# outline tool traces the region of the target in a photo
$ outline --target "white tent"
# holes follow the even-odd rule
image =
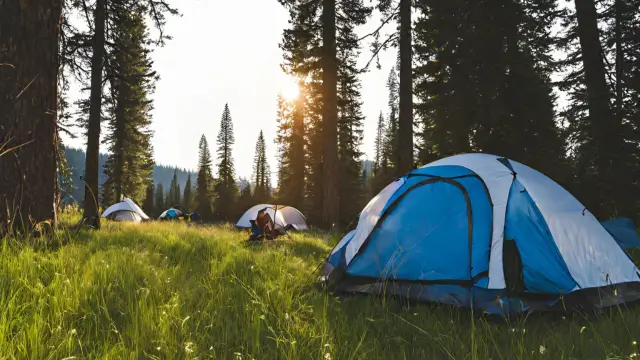
[[[120,221],[128,221],[139,222],[143,220],[149,220],[149,218],[139,206],[129,198],[125,198],[124,201],[115,204],[109,207],[102,213],[101,217],[106,218],[113,220]]]
[[[244,228],[251,228],[250,220],[255,220],[259,211],[266,208],[265,212],[269,214],[275,223],[276,228],[283,228],[290,224],[295,229],[299,231],[308,230],[308,225],[306,219],[302,213],[294,207],[283,205],[260,204],[254,206],[245,212],[236,224],[237,227]],[[277,208],[277,214],[276,211],[276,206]]]

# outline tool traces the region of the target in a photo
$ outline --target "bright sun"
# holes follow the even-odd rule
[[[299,95],[300,91],[299,89],[299,85],[294,81],[291,80],[286,82],[282,85],[280,90],[283,97],[288,101],[292,101],[296,99]]]

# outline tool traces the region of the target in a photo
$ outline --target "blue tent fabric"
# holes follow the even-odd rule
[[[622,217],[620,218],[616,218],[601,222],[602,226],[609,232],[622,248],[627,249],[640,247],[640,237],[631,219]]]
[[[505,238],[514,240],[522,258],[523,273],[526,290],[535,293],[562,294],[568,293],[578,285],[571,276],[549,230],[544,218],[524,187],[515,179],[509,194],[509,200],[506,211]]]
[[[414,299],[477,308],[489,313],[504,315],[554,309],[566,309],[571,301],[602,307],[640,299],[640,272],[627,255],[615,253],[621,250],[616,241],[624,247],[640,246],[640,240],[630,221],[615,219],[601,224],[585,215],[584,207],[557,184],[519,163],[502,157],[474,155],[472,159],[460,161],[464,166],[445,159],[443,164],[415,169],[393,182],[363,210],[357,228],[344,236],[325,260],[324,278],[333,290],[405,296]],[[624,280],[611,287],[610,274]],[[604,248],[608,252],[606,257],[596,254]],[[576,271],[587,271],[587,275],[576,276]],[[517,287],[506,283],[518,279]]]

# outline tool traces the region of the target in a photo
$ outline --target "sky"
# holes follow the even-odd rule
[[[216,148],[216,140],[225,103],[229,105],[234,127],[235,143],[233,154],[237,177],[251,177],[255,146],[260,130],[264,131],[273,184],[277,181],[275,174],[277,168],[275,139],[276,129],[276,101],[278,92],[291,93],[293,81],[280,68],[283,53],[279,46],[284,28],[288,28],[288,11],[275,0],[214,1],[210,0],[171,0],[171,4],[180,10],[181,17],[169,16],[165,32],[174,38],[163,47],[155,49],[152,54],[153,66],[160,76],[153,96],[154,108],[152,112],[154,137],[152,141],[156,163],[194,170],[197,166],[199,138],[204,134],[213,152]],[[388,73],[395,62],[395,51],[388,51],[380,55],[381,70],[372,64],[369,72],[361,75],[364,122],[364,142],[362,148],[367,158],[372,160],[377,119],[381,110],[386,112],[387,96],[385,84]],[[358,29],[358,34],[365,35],[379,26],[379,17],[373,16],[367,25]],[[80,133],[76,139],[63,138],[67,145],[85,149],[86,140]],[[363,67],[372,55],[365,41],[359,61]],[[101,144],[101,152],[106,152],[106,146]]]

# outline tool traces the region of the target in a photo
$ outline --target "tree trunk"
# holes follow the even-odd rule
[[[618,122],[622,123],[623,113],[623,107],[622,103],[623,99],[623,68],[624,56],[622,48],[622,32],[621,28],[622,6],[622,0],[615,0],[615,35],[616,57],[615,69],[616,75],[616,116]]]
[[[619,174],[615,174],[614,160],[620,150],[621,136],[619,130],[620,126],[613,115],[609,105],[610,93],[607,87],[605,69],[602,54],[602,48],[599,37],[597,23],[597,13],[594,0],[575,0],[578,25],[578,31],[585,74],[585,82],[587,90],[587,100],[589,112],[589,127],[595,146],[597,174],[593,174],[596,178],[595,182],[603,194],[615,193],[613,187]],[[601,198],[604,214],[612,214],[611,204],[615,204],[615,199],[610,198]]]
[[[399,106],[398,151],[399,152],[398,175],[402,175],[413,169],[413,111],[412,78],[412,37],[411,14],[411,0],[400,0],[400,38],[399,43],[400,63]]]
[[[30,230],[36,222],[49,221],[54,228],[57,224],[55,197],[57,176],[56,163],[57,141],[57,93],[59,25],[61,16],[61,0],[5,0],[0,2],[0,235],[17,230]]]
[[[106,0],[97,0],[94,15],[95,32],[93,38],[93,48],[91,72],[90,111],[88,124],[87,137],[87,145],[85,169],[85,177],[84,217],[90,220],[95,219],[99,227],[98,205],[99,151],[101,119],[102,93],[102,75],[104,55]]]
[[[322,222],[325,227],[331,227],[339,221],[339,170],[337,140],[337,69],[336,46],[336,21],[335,0],[323,0],[323,10],[322,14],[323,24],[323,55],[322,59],[323,103],[323,117],[322,121],[323,135],[323,173]]]
[[[301,209],[304,205],[304,199],[305,195],[304,188],[305,171],[304,146],[304,103],[303,96],[299,95],[294,104],[293,117],[292,142],[290,145],[292,154],[291,173],[291,177],[294,181],[290,184],[294,188],[286,191],[291,194],[291,206]],[[303,89],[303,83],[299,84],[300,89]]]

